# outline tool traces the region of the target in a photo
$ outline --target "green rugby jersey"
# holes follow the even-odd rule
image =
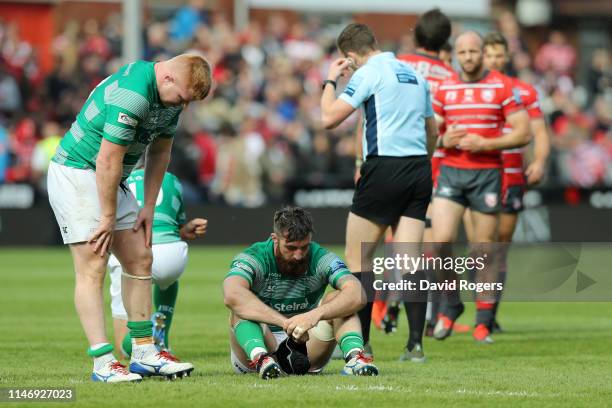
[[[352,274],[340,258],[314,242],[310,244],[308,268],[305,275],[298,278],[281,275],[277,268],[274,252],[274,244],[271,238],[266,241],[255,243],[234,258],[227,276],[240,276],[249,282],[251,291],[264,303],[284,315],[289,316],[306,312],[316,308],[323,295],[328,284],[336,290],[338,281],[341,277]],[[279,327],[270,327],[274,331],[279,331]]]
[[[153,234],[152,239],[152,244],[160,244],[181,241],[179,231],[180,226],[186,223],[186,218],[184,210],[182,194],[182,186],[177,177],[170,173],[166,172],[157,198],[152,229]],[[126,182],[134,195],[141,209],[144,203],[144,169],[138,169],[131,173],[127,179]]]
[[[80,169],[95,169],[97,156],[103,138],[120,145],[129,146],[123,160],[122,180],[126,179],[149,143],[150,144],[156,137],[173,138],[182,107],[164,107],[159,98],[154,69],[154,62],[136,61],[120,68],[118,72],[106,78],[92,91],[72,125],[60,143],[52,160],[57,163]]]

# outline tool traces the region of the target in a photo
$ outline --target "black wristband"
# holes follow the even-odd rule
[[[324,90],[327,84],[332,84],[335,90],[337,86],[336,81],[328,79],[327,79],[322,82],[322,90]]]

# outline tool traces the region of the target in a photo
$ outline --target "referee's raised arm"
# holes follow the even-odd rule
[[[349,68],[352,62],[350,58],[339,58],[332,62],[327,78],[322,85],[322,93],[321,104],[322,120],[323,126],[327,129],[332,129],[336,127],[350,115],[356,109],[344,101],[336,98],[335,93],[338,78],[343,75],[343,72]]]

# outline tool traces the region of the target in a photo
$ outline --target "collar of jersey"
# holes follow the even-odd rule
[[[434,56],[424,53],[416,51],[414,53],[415,55],[427,58],[438,61],[441,61],[438,57]]]
[[[486,69],[483,72],[483,76],[478,79],[471,81],[465,81],[462,79],[460,73],[458,76],[459,81],[463,83],[477,83],[487,78],[491,72],[490,70]]]
[[[368,63],[373,60],[376,59],[381,58],[379,59],[388,58],[394,58],[395,56],[393,52],[381,52],[378,54],[374,55],[368,59]]]

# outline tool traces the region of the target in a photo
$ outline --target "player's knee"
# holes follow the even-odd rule
[[[91,284],[95,284],[99,286],[102,286],[105,277],[106,267],[106,258],[96,257],[100,259],[91,259],[86,262],[81,263],[80,262],[76,268],[77,279],[87,282]]]
[[[131,275],[140,276],[149,276],[151,275],[153,259],[151,250],[145,250],[132,260],[125,266]]]

